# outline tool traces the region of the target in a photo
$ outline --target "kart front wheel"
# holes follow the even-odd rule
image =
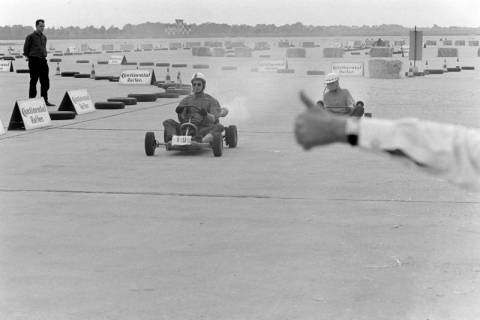
[[[225,137],[226,145],[230,147],[228,148],[234,148],[237,146],[238,140],[237,127],[234,125],[229,125],[225,130]]]
[[[215,134],[213,138],[213,140],[211,144],[214,156],[217,157],[218,157],[222,156],[223,148],[223,139],[221,135],[222,134]]]
[[[153,156],[155,152],[156,147],[156,143],[155,136],[154,132],[146,132],[145,137],[145,152],[147,156]]]

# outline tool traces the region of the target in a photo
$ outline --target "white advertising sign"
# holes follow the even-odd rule
[[[23,128],[27,130],[45,127],[51,125],[51,119],[43,97],[41,98],[32,99],[24,100],[18,100],[15,105],[10,124],[9,129],[15,129],[23,124]]]
[[[332,72],[334,72],[340,75],[347,76],[364,76],[364,64],[362,63],[332,63]]]
[[[0,135],[4,135],[6,132],[2,121],[1,120],[0,118]]]
[[[119,82],[120,84],[129,85],[152,85],[155,81],[155,75],[153,69],[135,69],[131,70],[123,70],[120,75]]]
[[[96,110],[94,106],[94,104],[89,94],[86,89],[80,89],[76,90],[70,90],[66,92],[69,96],[72,103],[77,114],[83,114],[93,112]]]
[[[12,61],[6,60],[0,60],[0,72],[9,72],[13,71],[12,68]]]
[[[261,72],[276,72],[281,69],[286,69],[286,65],[285,60],[268,60],[264,61],[261,61],[259,64],[258,71]]]
[[[126,64],[126,60],[125,56],[117,55],[113,55],[115,56],[111,56],[108,61],[108,64],[117,65]]]

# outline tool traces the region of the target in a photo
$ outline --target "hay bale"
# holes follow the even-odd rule
[[[286,56],[289,58],[305,58],[306,56],[306,52],[305,48],[288,48],[286,52]]]
[[[438,52],[437,56],[440,57],[458,57],[458,49],[456,48],[438,48]]]
[[[477,56],[479,56],[480,58],[480,47],[477,51]]]
[[[172,50],[176,50],[182,47],[182,44],[179,42],[173,42],[169,43],[169,49]]]
[[[279,40],[278,47],[281,48],[289,48],[290,46],[290,44],[288,40],[281,40],[280,42]]]
[[[435,46],[437,45],[437,41],[431,40],[426,40],[425,44],[428,46]]]
[[[197,47],[201,47],[202,46],[201,42],[186,42],[186,45],[185,46],[189,48]]]
[[[313,48],[315,47],[315,43],[313,42],[303,42],[302,45],[303,48]]]
[[[466,41],[464,40],[456,40],[454,43],[455,46],[464,46],[466,45]]]
[[[256,42],[254,45],[254,49],[252,50],[270,50],[270,46],[268,42],[264,41],[260,41],[262,42]]]
[[[452,41],[450,40],[444,40],[443,43],[443,45],[447,46],[451,46],[452,45]]]
[[[224,57],[225,55],[225,49],[221,47],[213,47],[215,48],[211,48],[212,54],[212,56],[217,57]]]
[[[198,46],[192,48],[192,55],[195,56],[212,56],[212,53],[210,48],[208,47],[202,47]]]
[[[470,40],[468,43],[469,46],[479,46],[479,41],[477,40]]]
[[[323,56],[327,58],[340,58],[344,56],[344,49],[342,48],[324,48],[323,51]]]
[[[405,41],[406,40],[395,40],[394,42],[394,46],[402,46],[406,44]]]
[[[252,49],[248,47],[235,47],[234,50],[235,57],[252,57]]]
[[[219,41],[205,41],[204,44],[204,46],[209,47],[223,47],[223,43]]]
[[[396,79],[400,78],[400,73],[402,69],[402,61],[398,60],[376,59],[372,59],[368,61],[369,78],[386,79]]]
[[[389,47],[372,47],[369,53],[370,57],[392,57],[393,52],[393,48]]]

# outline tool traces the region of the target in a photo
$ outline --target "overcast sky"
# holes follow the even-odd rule
[[[176,18],[184,19],[186,23],[199,23],[209,22],[233,24],[271,24],[280,25],[301,22],[306,25],[365,25],[398,24],[408,27],[414,26],[429,27],[435,24],[442,26],[457,26],[480,27],[480,0],[235,0],[88,0],[1,0],[0,26],[19,24],[33,26],[36,19],[41,17],[46,20],[47,27],[72,26],[116,26],[122,28],[126,23],[136,24],[147,22],[173,23]]]

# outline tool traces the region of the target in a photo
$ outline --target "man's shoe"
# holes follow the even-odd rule
[[[51,103],[48,101],[46,102],[46,106],[51,107],[56,105],[52,103]]]

